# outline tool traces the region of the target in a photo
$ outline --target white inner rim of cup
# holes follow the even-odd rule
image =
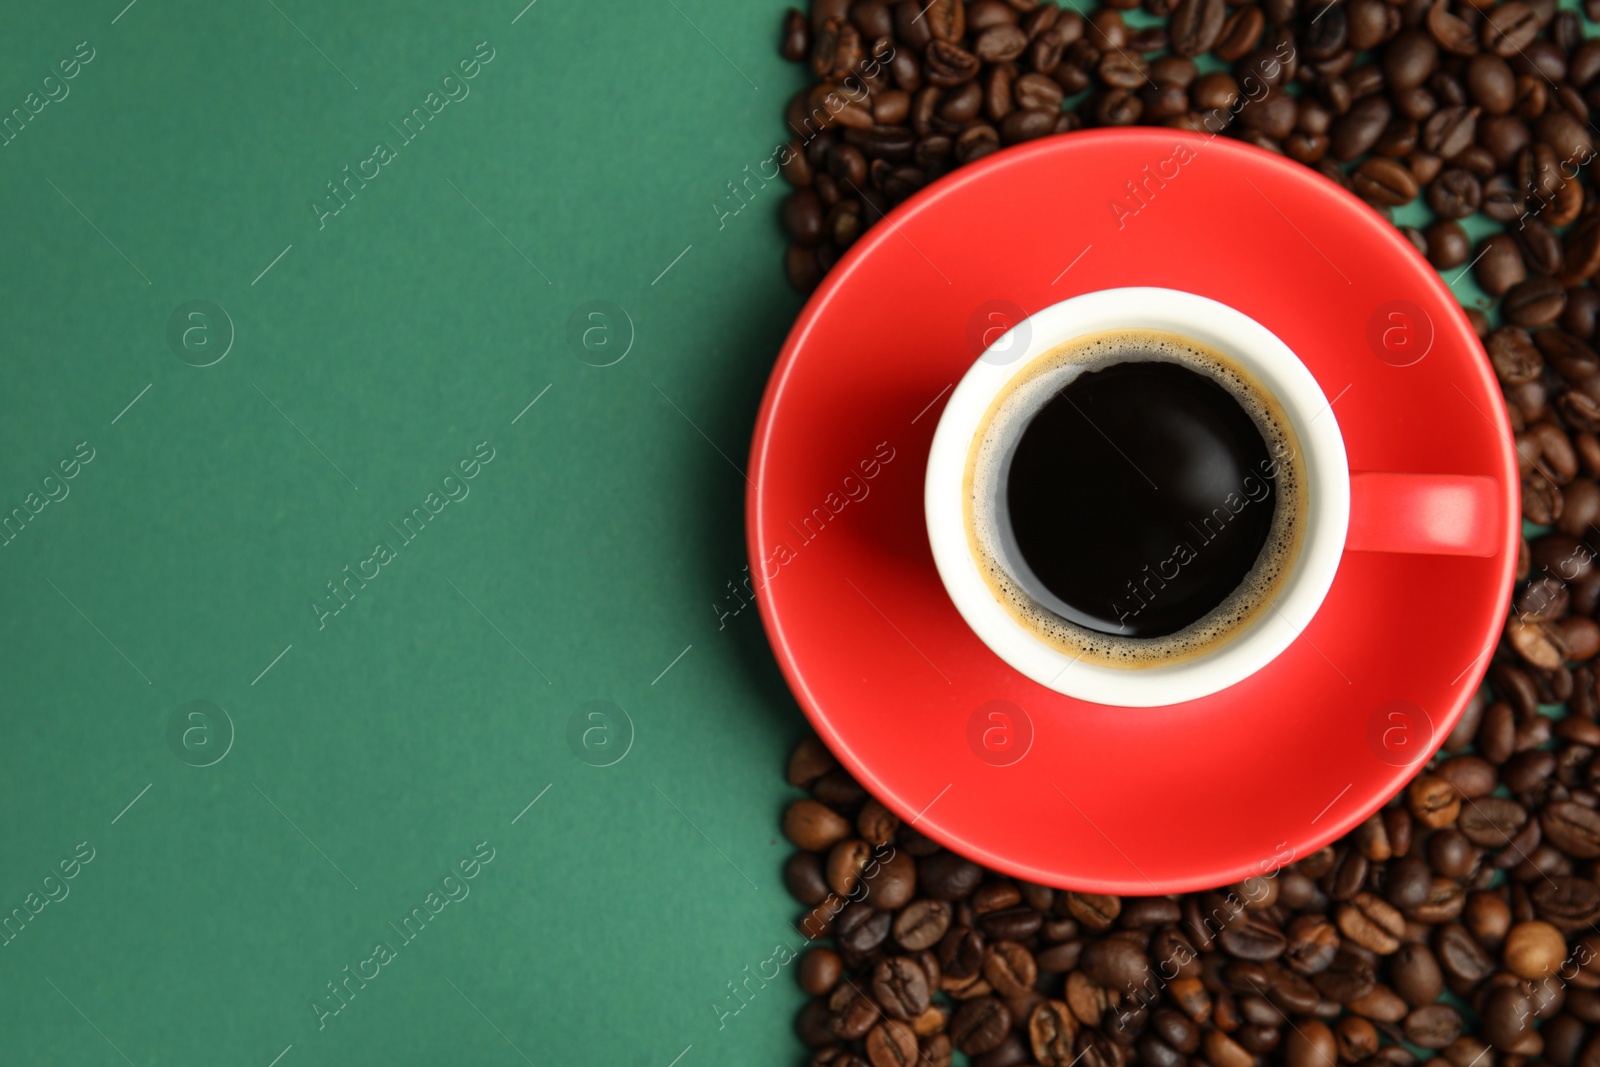
[[[957,609],[981,639],[1014,669],[1060,693],[1099,703],[1126,706],[1161,706],[1207,696],[1249,677],[1288,647],[1311,620],[1331,585],[1342,553],[1349,513],[1349,476],[1343,441],[1334,412],[1310,371],[1280,339],[1247,315],[1217,301],[1176,290],[1139,287],[1089,293],[1043,309],[997,339],[960,381],[941,417],[930,452],[925,491],[925,511],[936,567]],[[1015,619],[989,588],[970,549],[966,530],[964,478],[968,454],[991,403],[1035,360],[1082,336],[1110,330],[1156,330],[1179,334],[1214,349],[1234,362],[1276,400],[1303,448],[1304,510],[1300,553],[1274,599],[1254,623],[1210,651],[1167,665],[1121,668],[1085,662],[1050,645]]]

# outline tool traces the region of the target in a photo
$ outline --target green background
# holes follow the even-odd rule
[[[783,759],[803,728],[750,609],[720,618],[743,571],[743,463],[762,386],[800,302],[783,281],[775,183],[739,213],[727,186],[768,157],[801,72],[775,55],[779,7],[710,0],[363,4],[111,2],[8,6],[0,49],[0,115],[20,106],[84,40],[94,56],[0,153],[6,353],[0,403],[0,513],[57,493],[0,551],[6,743],[0,747],[0,916],[44,899],[46,877],[84,841],[94,856],[0,951],[0,1054],[7,1062],[92,1064],[515,1063],[726,1064],[798,1060],[790,1020],[800,998],[789,969],[739,1007],[727,989],[797,939],[779,876]],[[495,458],[335,616],[325,584],[359,567],[482,441]],[[409,945],[391,929],[483,841],[495,856]],[[392,129],[483,41],[494,57],[410,144]],[[313,1003],[384,940],[397,954],[321,1028]],[[385,141],[395,154],[338,214],[320,219],[310,205]],[[569,721],[591,701],[613,701],[629,717],[589,720],[599,758],[569,740]],[[590,300],[616,306],[596,320],[588,362],[569,341],[569,319]],[[186,342],[168,343],[168,318],[196,300],[214,303]],[[83,441],[95,456],[68,481],[43,481]],[[195,699],[220,707],[168,734],[173,714]]]

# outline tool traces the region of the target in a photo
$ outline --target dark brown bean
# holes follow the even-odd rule
[[[1028,44],[1028,39],[1021,29],[1013,25],[998,25],[985,30],[974,41],[973,50],[979,59],[986,63],[1005,63],[1020,57]]]
[[[871,990],[874,998],[887,1014],[895,1018],[907,1020],[915,1019],[928,1009],[932,999],[927,974],[919,964],[911,958],[902,956],[885,958],[877,964],[873,972]]]
[[[1333,122],[1330,132],[1332,153],[1336,159],[1348,162],[1369,151],[1383,134],[1392,114],[1392,106],[1387,99],[1379,95],[1364,97],[1352,104],[1349,111]],[[1459,214],[1449,217],[1464,217]]]
[[[1463,807],[1457,825],[1463,836],[1473,843],[1485,847],[1501,848],[1511,841],[1527,822],[1528,813],[1513,800],[1490,796],[1470,801]]]
[[[824,947],[818,947],[807,950],[801,957],[799,968],[799,983],[806,992],[814,996],[825,996],[836,986],[843,972],[842,962],[837,952]]]
[[[1505,295],[1502,307],[1503,313],[1511,322],[1524,327],[1535,327],[1550,324],[1559,317],[1565,305],[1566,295],[1565,290],[1557,280],[1547,277],[1531,277],[1513,286]]]
[[[1499,987],[1490,992],[1484,1002],[1480,1012],[1483,1035],[1492,1044],[1501,1049],[1511,1049],[1517,1046],[1532,1029],[1532,1009],[1528,997],[1520,990],[1510,987]]]
[[[1509,0],[1486,12],[1481,33],[1482,44],[1496,54],[1503,57],[1511,57],[1526,49],[1532,42],[1539,29],[1539,18],[1532,5],[1521,0]]]
[[[1031,1048],[1036,1061],[1044,1067],[1069,1067],[1076,1059],[1074,1037],[1079,1027],[1068,1006],[1060,1000],[1047,1000],[1035,1007],[1028,1019],[1027,1025]]]
[[[1480,244],[1477,258],[1473,269],[1475,278],[1484,290],[1494,296],[1501,296],[1526,278],[1526,267],[1515,241],[1508,234],[1491,235]]]
[[[1383,73],[1386,84],[1397,91],[1420,86],[1432,75],[1438,64],[1438,45],[1428,34],[1415,30],[1406,30],[1391,40],[1384,50],[1383,61]]]
[[[982,967],[982,973],[993,989],[1003,997],[1013,998],[1023,996],[1032,989],[1037,977],[1037,966],[1034,958],[1024,946],[1014,941],[1000,941],[989,946]]]
[[[1179,0],[1173,11],[1169,32],[1171,49],[1177,55],[1187,57],[1197,56],[1210,50],[1221,36],[1228,12],[1224,0]]]
[[[1540,811],[1539,819],[1545,838],[1569,855],[1586,859],[1600,857],[1600,812],[1572,801],[1556,801],[1545,805]]]
[[[997,999],[985,996],[965,1002],[957,1010],[950,1023],[949,1032],[952,1040],[958,1049],[971,1057],[997,1048],[1005,1038],[1011,1026],[1011,1017],[1004,1003]]]
[[[1465,230],[1452,220],[1440,220],[1429,226],[1425,233],[1427,258],[1432,265],[1441,270],[1457,267],[1466,262],[1470,254],[1471,242]]]
[[[1362,163],[1352,175],[1352,190],[1373,203],[1396,206],[1408,203],[1417,196],[1418,186],[1415,178],[1407,167],[1393,159],[1373,158]]]
[[[1404,1019],[1404,1032],[1407,1040],[1413,1044],[1429,1049],[1444,1049],[1460,1036],[1463,1026],[1462,1018],[1455,1008],[1442,1004],[1432,1004],[1412,1010]]]
[[[1435,213],[1446,218],[1464,218],[1474,213],[1482,202],[1482,188],[1477,178],[1462,168],[1453,166],[1444,169],[1428,188],[1428,203]]]

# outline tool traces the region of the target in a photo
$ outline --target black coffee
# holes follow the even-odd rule
[[[1041,584],[1062,602],[1051,607],[1070,622],[1101,633],[1133,638],[1170,635],[1200,620],[1238,589],[1257,563],[1272,531],[1277,501],[1273,458],[1258,426],[1233,393],[1208,376],[1179,363],[1152,361],[1134,350],[1121,362],[1077,375],[1038,411],[1023,431],[1012,458],[1005,489],[1010,526],[1023,559]]]

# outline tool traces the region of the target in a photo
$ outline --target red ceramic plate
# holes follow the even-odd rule
[[[968,630],[945,593],[931,559],[923,518],[924,459],[945,397],[985,345],[985,332],[1076,294],[1119,286],[1169,286],[1223,301],[1257,319],[1298,353],[1333,403],[1353,470],[1490,475],[1504,486],[1505,516],[1518,514],[1516,468],[1501,398],[1478,342],[1445,284],[1389,223],[1313,171],[1245,144],[1174,131],[1143,129],[1070,133],[999,153],[921,191],[872,229],[835,267],[795,323],[765,394],[752,452],[746,528],[764,624],[788,682],[821,737],[869,791],[927,835],[983,864],[1022,878],[1085,891],[1150,895],[1220,885],[1271,869],[1343,835],[1398,790],[1454,724],[1484,670],[1507,611],[1517,544],[1513,520],[1493,558],[1347,553],[1321,610],[1294,645],[1253,678],[1203,700],[1163,708],[1127,709],[1086,703],[1051,692],[1010,669]]]

